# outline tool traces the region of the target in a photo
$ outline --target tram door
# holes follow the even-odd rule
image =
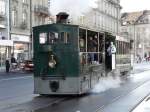
[[[108,72],[115,68],[115,55],[114,54],[116,53],[112,54],[112,47],[111,47],[113,43],[114,47],[115,47],[115,37],[109,35],[105,35],[105,68],[107,72]],[[117,49],[115,48],[114,48],[115,50],[114,51]]]

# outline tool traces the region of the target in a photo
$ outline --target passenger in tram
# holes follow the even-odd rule
[[[92,63],[93,61],[95,61],[95,53],[94,52],[96,52],[97,46],[99,44],[97,42],[96,39],[93,39],[91,36],[88,41],[88,52],[91,52],[89,53],[89,62]],[[93,52],[93,53],[92,53]]]

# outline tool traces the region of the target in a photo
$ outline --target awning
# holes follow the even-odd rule
[[[0,46],[13,46],[13,41],[11,40],[0,40]]]

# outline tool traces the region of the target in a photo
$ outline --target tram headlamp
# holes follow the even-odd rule
[[[51,62],[50,60],[48,64],[50,68],[55,68],[56,63],[57,62],[53,60],[53,62],[51,59]]]
[[[51,59],[48,63],[49,67],[51,68],[55,68],[56,64],[57,64],[54,58],[54,55],[51,55]]]

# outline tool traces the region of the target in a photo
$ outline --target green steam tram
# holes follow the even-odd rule
[[[130,71],[132,67],[131,64],[129,41],[120,40],[113,36],[105,32],[102,32],[96,29],[92,29],[81,27],[77,25],[65,24],[68,15],[61,14],[56,16],[58,17],[57,23],[45,25],[38,26],[33,28],[34,56],[34,93],[37,94],[43,94],[41,95],[48,94],[56,95],[63,94],[81,94],[85,93],[89,91],[98,83],[102,76],[105,76],[114,69],[115,70],[119,69],[122,73]],[[117,47],[117,51],[113,58],[109,59],[111,57],[106,54],[110,42],[113,42]]]

